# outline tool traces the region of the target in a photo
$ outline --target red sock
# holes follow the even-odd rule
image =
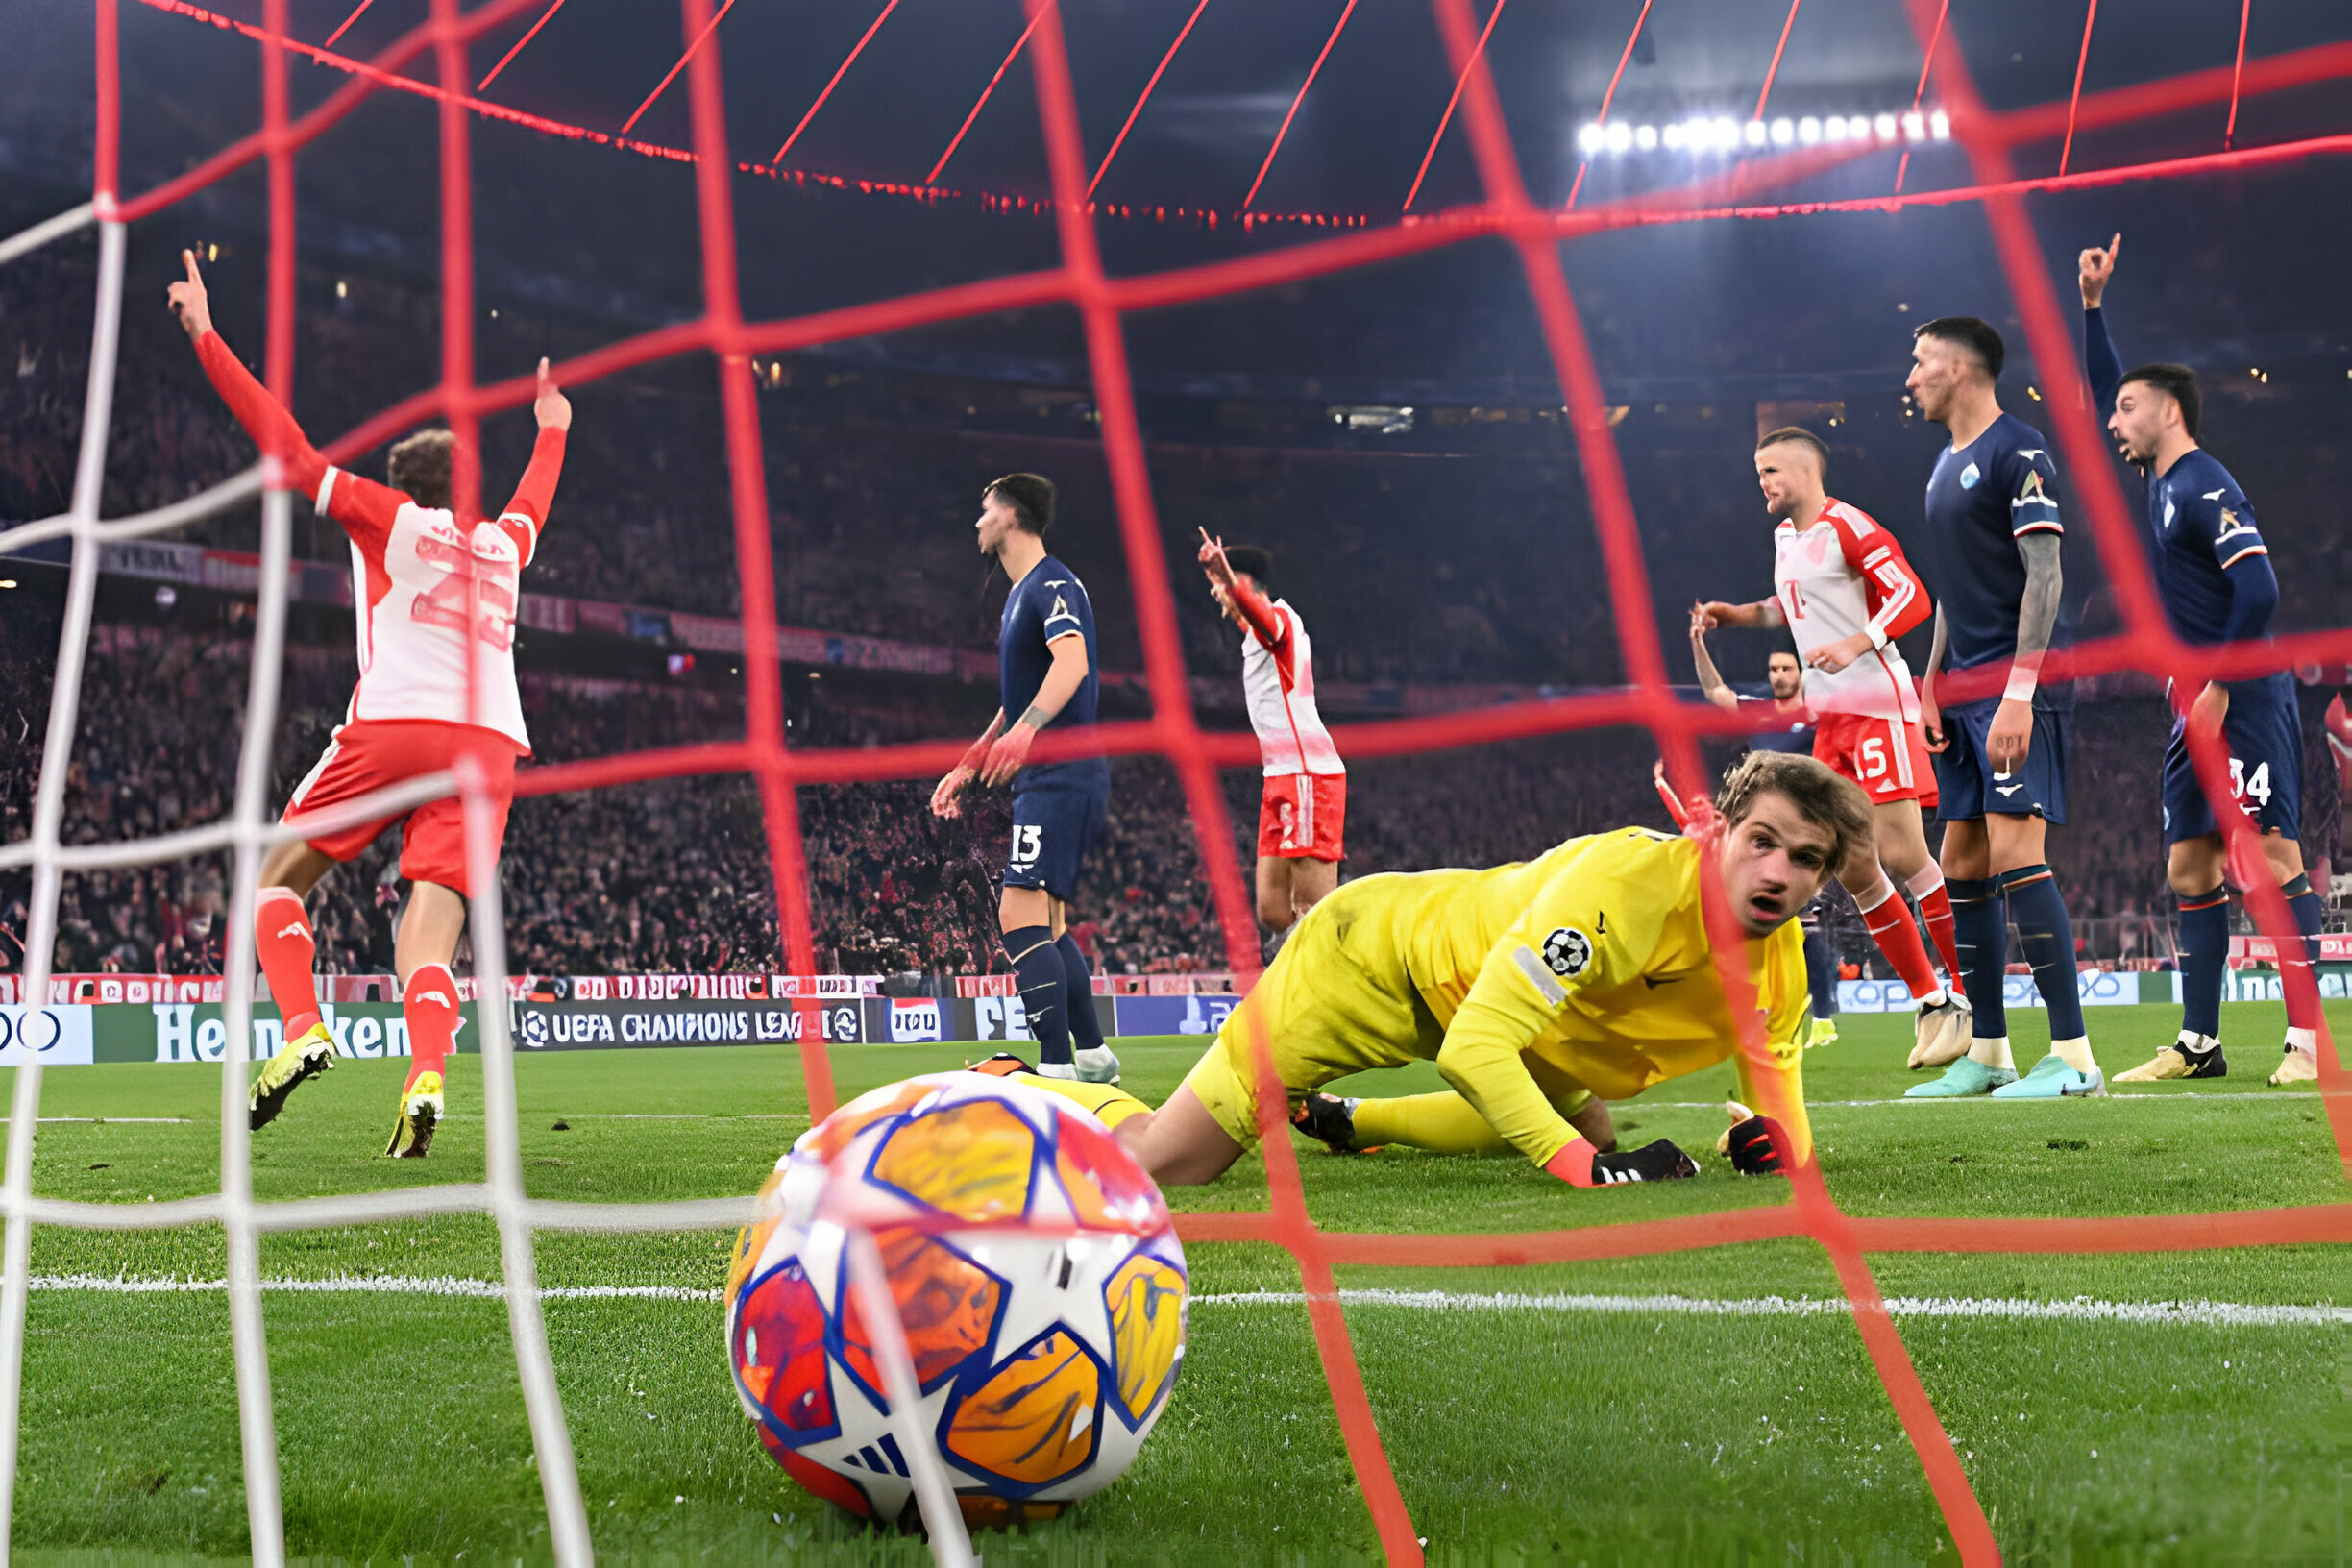
[[[404,990],[403,1006],[408,1031],[412,1062],[407,1084],[411,1086],[422,1071],[444,1072],[444,1060],[453,1047],[454,1037],[460,1022],[457,986],[447,965],[433,964],[420,967],[411,974]]]
[[[1908,908],[1883,874],[1876,893],[1856,897],[1871,937],[1917,999],[1941,988]]]
[[[1946,971],[1956,982],[1960,972],[1954,937],[1952,909],[1940,868],[1932,861],[1921,872],[1909,879],[1906,885],[1919,902],[1921,913]]]
[[[258,960],[283,1021],[284,1039],[291,1041],[321,1021],[312,972],[315,944],[311,926],[302,900],[283,888],[264,892],[256,910],[256,935]]]

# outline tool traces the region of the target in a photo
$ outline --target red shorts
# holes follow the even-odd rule
[[[1335,863],[1343,858],[1342,842],[1346,802],[1346,775],[1297,773],[1264,777],[1258,852],[1262,857],[1307,858]]]
[[[516,750],[510,742],[494,732],[470,726],[416,721],[355,722],[344,724],[292,796],[283,820],[335,806],[417,776],[450,769],[460,755],[473,751],[486,771],[494,808],[496,839],[502,843],[511,802]],[[338,862],[352,861],[396,821],[404,827],[400,871],[410,880],[430,882],[469,895],[461,799],[453,795],[399,813],[307,838],[309,845]]]
[[[1843,713],[1824,714],[1817,720],[1813,756],[1841,775],[1860,785],[1874,804],[1915,799],[1923,807],[1933,807],[1939,798],[1936,778],[1919,722]]]

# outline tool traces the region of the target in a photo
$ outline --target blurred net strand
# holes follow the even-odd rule
[[[257,463],[181,501],[117,520],[91,522],[89,535],[102,543],[135,539],[175,530],[232,509],[253,500],[262,492],[264,480],[263,465]],[[75,529],[71,512],[0,529],[0,554],[51,538],[69,536]]]
[[[2062,176],[2067,172],[2076,127],[2076,112],[2080,102],[2089,51],[2095,28],[2098,0],[2088,0],[2087,9],[2070,102],[2068,119],[2057,170]]]
[[[1923,53],[1923,61],[1915,92],[1912,113],[1916,115],[1922,111],[1924,92],[1932,72],[1937,50],[1944,37],[1951,0],[1939,0],[1937,19]],[[1901,194],[1911,155],[1910,146],[1906,144],[1899,161],[1897,174],[1893,188],[1895,193]]]
[[[88,531],[97,515],[110,419],[127,236],[120,222],[102,222],[90,365],[72,499],[74,540],[56,679],[36,795],[32,837],[36,849],[24,958],[28,996],[44,994],[56,940],[61,870],[54,858],[61,838],[65,782],[98,572],[98,550]],[[42,1067],[37,1056],[29,1053],[14,1073],[6,1164],[4,1256],[0,1256],[0,1517],[12,1518],[20,1450],[23,1357],[30,1268],[32,1167]],[[4,1561],[10,1542],[0,1539],[0,1561]]]
[[[1401,212],[1409,212],[1424,182],[1434,156],[1444,137],[1467,80],[1470,67],[1482,58],[1507,0],[1494,0],[1470,60],[1457,74],[1455,85],[1400,208]]]
[[[898,0],[887,0],[872,22],[855,43],[770,160],[771,165],[780,168],[788,154],[852,65],[896,7]],[[1204,7],[1208,0],[1199,0]]]
[[[625,137],[644,115],[668,89],[695,54],[716,30],[736,1],[724,0],[719,10],[661,81],[625,122],[620,134]]]
[[[2263,93],[2342,76],[2352,43],[2319,45],[2144,83],[1997,114],[2011,141],[2058,139],[2072,113],[2084,131],[2132,121],[2207,102],[2235,102],[2241,91]],[[527,129],[667,160],[688,160],[698,153],[596,130],[458,93],[470,112]],[[282,47],[327,66],[414,96],[440,97],[450,88],[396,72],[413,52],[414,34],[367,62],[286,37]],[[747,174],[831,184],[932,200],[965,194],[943,186],[786,171],[772,163],[733,160],[733,166]],[[174,200],[200,184],[196,177],[261,156],[257,133],[130,204],[126,216],[148,216],[167,191]],[[186,0],[138,0],[146,7],[258,39],[264,29],[207,10]],[[289,133],[306,142],[341,118],[356,101],[354,82],[293,125]],[[1246,222],[1365,223],[1365,213],[1237,213]],[[527,0],[495,0],[464,20],[469,37],[502,21]],[[2177,161],[2096,171],[2115,179],[2154,178],[2184,171]],[[979,192],[980,199],[1034,209],[1028,197]],[[1589,159],[1584,159],[1563,211],[1573,210]],[[1860,142],[1844,156],[1863,158],[1887,149]],[[1744,159],[1733,168],[1761,169],[1767,160]],[[1134,203],[1096,210],[1131,214]],[[1798,204],[1781,216],[1813,210],[1811,204]],[[1172,210],[1202,215],[1206,210],[1179,207]],[[1907,143],[1898,174],[1907,171]],[[716,157],[733,159],[723,146]],[[2134,175],[2141,167],[2160,173]]]
[[[475,91],[478,93],[486,90],[491,84],[535,37],[562,8],[567,0],[552,0],[547,9],[525,34],[476,86]],[[328,47],[331,47],[333,39],[328,40]]]
[[[2118,597],[2123,640],[2141,650],[2144,668],[2197,682],[2227,654],[2182,644],[2162,605],[2150,567],[2091,407],[2088,386],[2044,256],[2020,195],[2003,192],[1988,196],[1982,206],[2037,370],[2055,394],[2048,402],[2056,440],[2076,474],[2097,553]],[[2274,878],[2266,873],[2254,824],[2227,785],[2226,747],[2221,737],[2188,723],[2184,732],[2193,768],[2234,861],[2255,868],[2244,891],[2244,904],[2258,930],[2274,943],[2290,1002],[2315,1019],[2319,1085],[2341,1163],[2352,1176],[2352,1104],[2310,963],[2290,964],[2284,956],[2303,941]],[[2013,176],[2008,146],[1987,131],[1990,121],[1960,52],[1952,49],[1938,67],[1939,87],[1951,113],[1954,131],[1985,184],[1998,187]],[[1926,0],[1905,0],[1915,33],[1926,37]]]
[[[1090,202],[1149,98],[1207,7],[1209,0],[1196,0],[1196,4],[1141,90],[1092,176],[1085,193],[1085,199]]]
[[[1792,0],[1763,82],[1752,120],[1760,121],[1764,118],[1777,72],[1780,66],[1802,0]]]
[[[1240,210],[1246,212],[1253,207],[1301,106],[1352,17],[1358,0],[1345,0],[1338,18],[1290,104],[1241,204]],[[1057,189],[1057,199],[1064,199],[1061,192]]]
[[[1459,1239],[1473,1250],[1508,1249],[1494,1262],[1525,1261],[1531,1246],[1557,1248],[1564,1256],[1618,1256],[1660,1242],[1665,1251],[1765,1235],[1813,1234],[1834,1256],[1850,1255],[1852,1267],[1841,1259],[1841,1279],[1882,1378],[1907,1361],[1871,1286],[1859,1251],[1865,1246],[1881,1250],[2175,1250],[2193,1246],[2245,1245],[2266,1241],[2310,1239],[2310,1226],[2322,1227],[2330,1239],[2352,1227],[2352,1204],[2259,1212],[2255,1215],[2143,1216],[2139,1220],[1856,1220],[1835,1213],[1816,1164],[1807,1164],[1793,1185],[1797,1201],[1785,1208],[1731,1216],[1701,1216],[1698,1222],[1615,1225],[1533,1236],[1444,1238],[1394,1236],[1347,1237],[1316,1231],[1299,1185],[1295,1154],[1285,1141],[1270,1138],[1265,1144],[1270,1194],[1275,1202],[1261,1215],[1190,1215],[1179,1228],[1205,1237],[1218,1231],[1255,1228],[1238,1222],[1256,1221],[1299,1258],[1311,1299],[1333,1262],[1413,1243],[1412,1261],[1426,1263],[1432,1240]],[[1065,243],[1065,274],[1073,299],[1086,317],[1090,356],[1105,410],[1105,443],[1128,551],[1156,708],[1174,716],[1164,737],[1183,775],[1196,828],[1206,823],[1204,857],[1232,945],[1241,946],[1235,914],[1247,914],[1237,861],[1228,837],[1221,799],[1214,789],[1208,757],[1218,748],[1192,722],[1178,650],[1164,563],[1158,559],[1139,439],[1117,331],[1120,308],[1142,308],[1120,301],[1120,285],[1105,281],[1080,204],[1067,199],[1081,170],[1076,165],[1077,131],[1058,26],[1049,22],[1034,61],[1041,84],[1041,104],[1057,185],[1057,214]],[[68,749],[94,581],[95,477],[103,461],[105,398],[110,390],[113,331],[119,315],[122,228],[118,220],[102,226],[102,278],[91,385],[91,418],[85,420],[84,462],[77,470],[76,548],[68,592],[68,635],[61,645],[60,685],[74,677],[65,696],[52,704],[52,742],[61,730],[66,744],[53,745],[44,758],[34,842],[40,842],[44,824],[51,850],[61,822],[62,753]],[[722,128],[717,108],[716,50],[694,65],[698,137],[704,150],[701,196],[707,276],[723,277],[724,294],[714,288],[710,300],[713,343],[723,356],[723,388],[728,390],[729,446],[735,479],[740,549],[748,587],[754,578],[748,572],[753,554],[768,568],[765,531],[750,533],[747,519],[764,522],[764,497],[743,484],[758,471],[756,413],[744,376],[729,374],[727,349],[747,347],[734,298],[731,214],[727,209]],[[1598,388],[1556,254],[1544,257],[1537,239],[1523,221],[1498,225],[1493,231],[1515,238],[1544,316],[1548,338],[1570,393],[1580,441],[1590,435],[1600,462],[1587,455],[1589,484],[1605,547],[1633,542],[1630,506],[1625,502],[1622,474],[1615,469],[1613,443],[1604,426],[1595,426]],[[0,1287],[0,1311],[7,1317],[5,1367],[0,1367],[0,1414],[6,1417],[7,1457],[12,1461],[17,1433],[24,1322],[24,1258],[29,1253],[29,1226],[37,1206],[44,1215],[55,1208],[71,1207],[76,1214],[109,1205],[61,1206],[30,1197],[30,1138],[12,1136],[7,1208],[11,1278]],[[2022,183],[1993,178],[1984,201],[2039,363],[2052,363],[2044,340],[2056,333],[2058,356],[2070,369],[2073,363],[2070,340],[2058,325],[2047,281],[2015,195]],[[459,1201],[496,1206],[503,1200],[494,1188],[417,1189],[410,1193],[251,1206],[257,1218],[269,1210],[300,1211],[305,1220],[348,1204],[385,1217],[406,1208],[448,1213]],[[2160,614],[2151,622],[2147,612],[2154,606],[2143,561],[2136,580],[2119,582],[2131,632],[2117,641],[2125,652],[2153,644],[2161,655],[2178,652],[2191,667],[2245,662],[2246,654],[2174,648]],[[1324,1351],[1343,1429],[1370,1427],[1367,1406],[1334,1296],[1329,1303],[1329,1321],[1336,1325],[1338,1355],[1318,1319],[1318,1345]],[[112,0],[100,0],[101,128],[99,159],[100,211],[112,209],[115,85]],[[508,1223],[534,1224],[564,1212],[583,1220],[611,1212],[625,1222],[657,1220],[684,1209],[720,1223],[720,1204],[569,1206],[521,1200],[508,1205]],[[1498,168],[1507,189],[1516,184],[1507,133],[1502,128],[1490,83],[1482,70],[1472,96],[1472,137],[1491,190]],[[1379,1479],[1385,1482],[1391,1508],[1374,1495],[1374,1476],[1362,1475],[1384,1547],[1399,1561],[1419,1561],[1418,1544],[1400,1545],[1395,1532],[1399,1520],[1410,1544],[1409,1521],[1405,1519],[1374,1428],[1369,1430]],[[1634,668],[1644,696],[1662,685],[1663,667],[1654,628],[1639,618],[1619,617],[1628,666]],[[2117,527],[2122,525],[2119,488],[2111,473],[2090,481],[2094,537],[2103,556],[2114,559]],[[1692,772],[1691,738],[1710,726],[1698,715],[1670,715],[1662,724],[1652,711],[1649,725],[1679,772]],[[1955,126],[1967,125],[1963,139],[1982,166],[1992,142],[1997,175],[2006,173],[2005,144],[1997,143],[1998,128],[1980,111],[1955,115]],[[265,547],[276,530],[280,549],[264,566],[264,593],[275,592],[282,615],[285,584],[285,494],[276,491],[277,528],[265,508]],[[35,850],[37,891],[34,928],[47,927],[54,943],[58,864]],[[787,857],[797,858],[797,825],[789,812],[771,814],[766,823],[780,881]],[[2279,930],[2291,930],[2276,889],[2257,886],[2248,896],[2259,925],[2274,938]],[[2332,1042],[2321,1029],[2323,1085],[2340,1145],[2346,1140],[2340,1104],[2343,1095]],[[1470,20],[1463,0],[1437,0],[1450,49],[1462,58],[1469,42]],[[1629,557],[1611,551],[1611,593],[1622,608],[1629,585],[1644,593],[1637,544]],[[37,1111],[38,1067],[36,1066],[18,1075],[12,1133],[27,1131]],[[2222,793],[2217,773],[2218,744],[2208,737],[2192,742],[2203,786],[2214,796]],[[2078,376],[2072,411],[2060,410],[2061,443],[2068,444],[2070,462],[2081,456],[2082,432],[2070,425],[2085,414]],[[764,780],[785,778],[789,763],[779,735],[766,736],[759,759]],[[2217,809],[2235,845],[2242,845],[2252,833],[2235,803]],[[683,0],[690,34],[708,12],[704,0]],[[2030,287],[2021,288],[2018,245],[2021,236],[2030,282],[2039,282],[2042,298],[2035,300]],[[232,1110],[232,1082],[241,1090],[242,1070],[224,1066],[224,1112]],[[241,869],[257,848],[258,824],[240,823],[252,831],[239,846]],[[1508,723],[1472,715],[1472,729],[1491,738]],[[1273,1067],[1262,1039],[1252,1041],[1262,1083]],[[797,920],[788,919],[788,941],[806,944],[805,911]],[[45,983],[47,946],[28,955],[28,980],[35,965]],[[439,34],[429,41],[447,45],[453,7],[437,18]],[[747,641],[759,640],[763,625],[746,603]],[[1989,1533],[1976,1542],[1955,1533],[1969,1561],[1972,1549],[1991,1551]],[[1745,975],[1726,973],[1727,994],[1736,997],[1745,988]],[[272,151],[289,155],[289,138],[282,135],[270,136]],[[250,974],[241,999],[250,1034]],[[1710,924],[1724,913],[1720,908],[1720,889],[1712,901]],[[224,1192],[216,1212],[227,1213],[236,1206]],[[137,1224],[136,1212],[113,1218],[113,1224]],[[1913,4],[1914,26],[1921,24],[1924,0]],[[1761,1041],[1743,1039],[1743,1047],[1752,1054],[1761,1048]],[[768,653],[774,652],[772,619],[766,624]],[[1948,1521],[1953,1501],[1937,1488]],[[2130,1244],[2107,1246],[2105,1238],[2128,1236]],[[1050,6],[1032,5],[1033,26]],[[181,1200],[190,1213],[208,1200]],[[2093,457],[2104,456],[2094,436],[2088,444]],[[5,1480],[12,1503],[12,1462]],[[1255,968],[1237,952],[1237,968]],[[290,258],[290,222],[282,242]],[[520,1199],[519,1168],[511,1198]],[[1935,1481],[1932,1456],[1922,1453]],[[816,1083],[811,1084],[812,1112],[817,1106]],[[225,1160],[233,1137],[224,1134]],[[251,953],[243,955],[243,968],[250,970]],[[1908,1378],[1923,1406],[1915,1376]],[[1272,1102],[1262,1095],[1262,1115]],[[778,838],[791,841],[776,854]],[[748,458],[742,436],[750,435]],[[445,110],[458,111],[458,106],[445,102]],[[1890,1394],[1903,1402],[1890,1380]],[[225,1115],[225,1121],[240,1122],[242,1117]],[[714,235],[728,243],[714,248]]]
[[[1616,622],[1621,660],[1633,684],[1658,707],[1645,723],[1661,748],[1670,779],[1684,796],[1702,792],[1703,773],[1692,730],[1676,716],[1630,496],[1605,411],[1606,402],[1556,246],[1522,236],[1516,242],[1522,269],[1571,417]],[[1963,1563],[1997,1561],[1990,1527],[1880,1299],[1873,1278],[1813,1157],[1790,1169],[1793,1202],[1807,1234],[1829,1254],[1874,1367],[1919,1458]],[[1745,943],[1724,896],[1713,856],[1701,852],[1703,918],[1721,984],[1748,1061],[1760,1069],[1773,1066],[1771,1051],[1744,965]],[[1478,69],[1468,97],[1468,129],[1487,201],[1514,212],[1531,206],[1489,72]],[[1433,0],[1442,36],[1457,60],[1467,60],[1471,35],[1468,0]],[[1755,1072],[1765,1114],[1788,1117],[1790,1090],[1776,1071]]]
[[[1015,61],[1030,42],[1038,25],[1037,16],[1033,11],[1026,25],[991,78],[923,181],[925,186],[936,185],[940,176],[958,149],[985,106]]]
[[[2247,37],[2250,20],[2251,0],[2242,0],[2242,10],[2233,74],[2233,83],[2223,138],[2223,150],[2229,150],[2233,142],[2240,100],[2239,82],[2243,73]]]
[[[1651,9],[1653,0],[1644,0],[1606,88],[1594,123],[1599,126],[1605,127],[1615,92],[1630,61]],[[1574,210],[1591,160],[1589,155],[1580,159],[1563,208]],[[1468,63],[1461,74],[1467,79]],[[1458,83],[1457,100],[1460,90]]]
[[[1168,731],[1169,756],[1183,788],[1233,969],[1252,981],[1260,968],[1253,903],[1244,881],[1222,792],[1201,746],[1123,341],[1121,316],[1105,274],[1092,223],[1078,198],[1084,174],[1082,135],[1055,0],[1026,0],[1040,35],[1032,60],[1063,263],[1083,323],[1103,443],[1154,712]],[[1422,1554],[1379,1432],[1335,1297],[1335,1281],[1319,1248],[1286,1123],[1286,1101],[1281,1092],[1267,1042],[1253,1025],[1248,1042],[1260,1090],[1258,1111],[1273,1221],[1301,1270],[1311,1326],[1346,1449],[1385,1556],[1394,1563],[1419,1564]]]

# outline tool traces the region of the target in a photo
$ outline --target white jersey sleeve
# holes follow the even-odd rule
[[[1342,775],[1346,770],[1316,708],[1311,639],[1296,612],[1284,600],[1276,600],[1273,606],[1283,630],[1272,648],[1245,626],[1242,637],[1244,693],[1253,727],[1260,741],[1265,776],[1302,773]]]
[[[1801,530],[1785,520],[1776,529],[1775,589],[1801,663],[1805,701],[1815,714],[1847,713],[1914,722],[1919,716],[1918,694],[1900,650],[1888,640],[1833,674],[1811,665],[1811,655],[1825,647],[1871,629],[1876,617],[1881,633],[1894,619],[1908,616],[1921,590],[1889,534],[1865,514],[1833,501],[1810,527]],[[1889,577],[1874,592],[1869,574],[1884,570]]]

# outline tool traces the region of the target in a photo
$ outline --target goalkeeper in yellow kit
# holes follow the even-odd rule
[[[1800,932],[1792,920],[1854,845],[1872,842],[1871,809],[1858,788],[1803,756],[1754,752],[1727,775],[1707,829],[1692,838],[1632,828],[1570,840],[1535,860],[1490,870],[1375,875],[1343,886],[1315,906],[1175,1094],[1156,1112],[1114,1087],[1028,1080],[1089,1105],[1162,1184],[1203,1184],[1221,1174],[1258,1136],[1251,1041],[1262,1032],[1300,1129],[1342,1149],[1395,1143],[1452,1153],[1516,1148],[1543,1169],[1579,1187],[1695,1175],[1697,1165],[1669,1141],[1619,1154],[1604,1102],[1732,1059],[1746,1101],[1759,1098],[1718,973],[1701,909],[1701,856],[1714,855],[1729,909],[1747,937],[1745,958],[1788,1108],[1788,1124],[1752,1116],[1732,1129],[1728,1149],[1738,1169],[1769,1172],[1810,1158],[1799,1066],[1808,993]],[[1335,1077],[1433,1060],[1452,1091],[1399,1098],[1344,1100],[1315,1091]],[[1018,1070],[1002,1057],[987,1070]]]

